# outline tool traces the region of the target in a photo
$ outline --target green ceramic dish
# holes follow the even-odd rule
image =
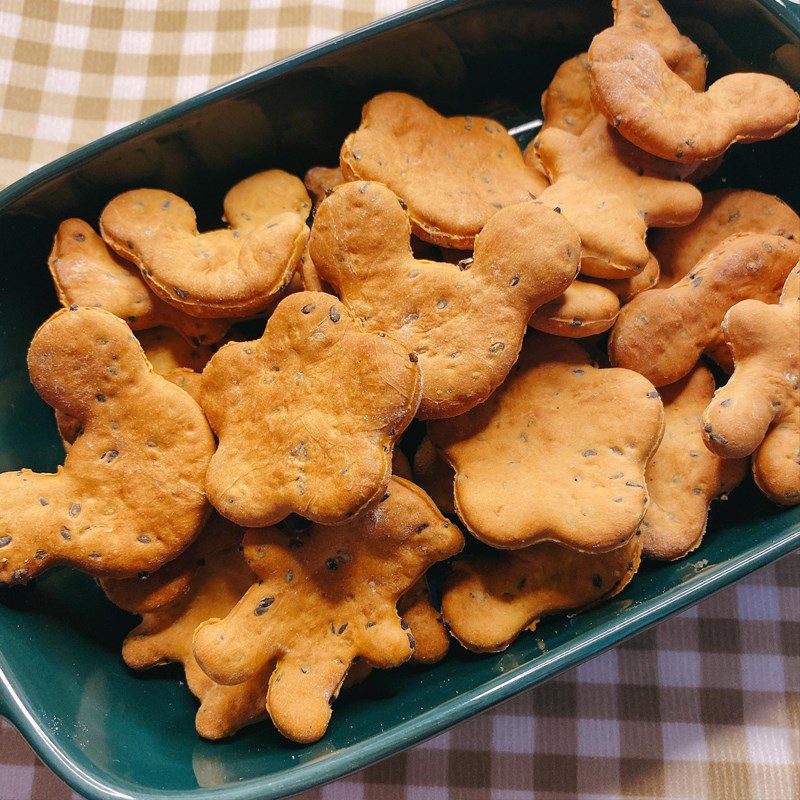
[[[339,700],[328,735],[317,744],[302,748],[283,741],[267,723],[246,730],[228,742],[201,741],[193,731],[194,702],[171,667],[138,676],[125,668],[119,655],[120,642],[135,620],[106,603],[91,579],[66,570],[55,570],[29,587],[0,592],[0,709],[22,732],[43,760],[64,780],[88,798],[260,800],[281,797],[336,778],[408,747],[584,660],[697,601],[800,545],[800,509],[780,510],[765,503],[750,483],[714,509],[704,545],[683,562],[646,567],[619,598],[575,617],[553,617],[498,656],[477,657],[455,648],[445,662],[423,671],[409,667],[376,675]],[[135,185],[163,186],[188,197],[209,225],[217,219],[223,189],[253,169],[276,165],[300,173],[311,165],[335,163],[340,141],[357,123],[361,104],[377,91],[393,87],[418,93],[448,113],[474,112],[499,117],[525,140],[536,129],[536,99],[559,62],[581,50],[610,17],[609,2],[548,0],[535,2],[438,0],[372,25],[247,76],[113,134],[43,168],[0,194],[0,310],[0,468],[54,469],[62,456],[51,413],[28,384],[23,355],[35,329],[57,306],[45,264],[51,236],[59,220],[72,214],[92,219],[112,194]],[[717,74],[751,66],[799,82],[789,71],[796,60],[800,20],[775,0],[689,0],[667,4],[683,30],[700,42]],[[734,149],[712,182],[774,191],[798,208],[796,176],[785,165],[796,162],[798,132],[772,143]]]

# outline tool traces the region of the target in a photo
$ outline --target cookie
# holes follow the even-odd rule
[[[800,239],[800,218],[788,205],[775,196],[752,190],[721,189],[703,194],[703,208],[694,222],[683,228],[653,231],[649,240],[651,249],[662,265],[658,284],[660,288],[667,288],[675,284],[691,271],[702,258],[729,236],[735,233],[762,233],[783,236],[789,239]]]
[[[284,531],[276,527],[248,531],[244,539],[245,557],[259,579],[224,619],[205,622],[195,631],[194,653],[203,670],[214,680],[232,685],[254,679],[275,658],[278,662],[269,682],[266,707],[281,734],[302,744],[316,741],[324,734],[331,716],[331,705],[354,658],[359,657],[373,667],[389,668],[410,659],[415,644],[397,613],[397,602],[434,562],[456,555],[464,541],[458,529],[441,516],[429,498],[412,483],[395,478],[378,507],[347,523],[336,527],[312,525],[304,532]]]
[[[65,452],[69,452],[73,443],[84,431],[83,423],[79,418],[56,408],[55,415],[58,430]],[[163,375],[169,381],[180,387],[185,391],[199,404],[200,381],[201,375],[188,368],[177,368]]]
[[[452,468],[438,453],[429,438],[425,436],[422,440],[414,456],[413,467],[413,479],[431,498],[442,513],[451,516],[456,514],[453,497],[455,473]]]
[[[123,610],[142,615],[174,604],[187,592],[198,571],[209,558],[223,551],[238,548],[244,532],[244,530],[214,512],[198,536],[179,556],[151,574],[144,572],[132,578],[100,578],[100,585],[110,601]]]
[[[538,198],[543,203],[561,212],[575,229],[580,238],[582,247],[580,271],[583,275],[614,279],[628,277],[642,271],[649,257],[649,252],[645,243],[647,228],[643,219],[631,201],[600,188],[590,181],[567,174],[541,193]]]
[[[263,526],[277,523],[293,512],[325,524],[339,524],[376,503],[385,492],[391,473],[392,447],[414,416],[420,401],[421,375],[417,359],[395,339],[365,332],[335,297],[322,293],[300,292],[284,299],[270,318],[261,340],[228,344],[216,353],[203,372],[201,404],[220,443],[206,475],[206,491],[212,504],[226,517],[243,526]]]
[[[422,239],[439,245],[461,249],[472,249],[476,236],[498,210],[530,199],[546,187],[547,182],[537,170],[526,165],[515,141],[499,122],[481,117],[443,117],[420,100],[406,94],[391,92],[376,96],[364,106],[359,129],[347,137],[341,149],[340,162],[345,180],[381,181],[407,204],[413,232]]]
[[[693,168],[657,158],[636,148],[608,125],[603,117],[597,116],[578,137],[558,128],[546,128],[528,148],[524,157],[530,162],[535,153],[554,184],[569,176],[590,181],[601,191],[616,195],[626,200],[636,208],[648,227],[669,227],[686,225],[696,218],[702,206],[702,195],[698,189],[684,180]]]
[[[707,59],[696,44],[688,37],[681,34],[659,2],[655,0],[611,0],[614,13],[614,28],[621,33],[646,39],[658,51],[668,68],[686,83],[696,92],[702,92],[705,88]]]
[[[670,69],[655,46],[638,32],[612,27],[596,35],[590,44],[588,71],[593,105],[625,139],[648,153],[663,159],[688,163],[713,159],[721,155],[734,143],[767,140],[782,135],[795,126],[800,118],[800,96],[780,78],[760,73],[734,73],[719,79],[704,92],[696,91]]]
[[[270,660],[247,681],[231,686],[215,683],[200,668],[193,655],[192,639],[195,629],[206,620],[227,615],[253,583],[254,577],[237,547],[210,554],[192,577],[191,585],[175,603],[142,614],[142,622],[126,637],[122,651],[124,662],[133,669],[142,670],[169,663],[180,663],[184,669],[188,688],[201,702],[195,721],[197,732],[206,739],[219,739],[232,735],[242,728],[266,718],[266,687],[275,662]]]
[[[39,328],[28,351],[28,367],[33,385],[44,401],[76,418],[84,429],[56,474],[40,474],[25,469],[0,475],[0,583],[24,583],[60,563],[97,576],[126,577],[154,570],[175,557],[192,542],[206,520],[209,508],[202,489],[203,478],[215,446],[213,436],[198,405],[184,392],[154,373],[126,323],[108,312],[97,309],[60,310]]]
[[[209,318],[244,317],[262,312],[287,286],[299,264],[308,236],[305,222],[312,205],[300,180],[279,170],[271,170],[247,178],[234,186],[224,199],[225,219],[231,227],[202,233],[198,232],[194,210],[185,200],[169,192],[153,189],[137,189],[118,195],[103,210],[100,220],[101,235],[112,249],[138,266],[146,283],[162,300],[190,315]]]
[[[722,326],[723,334],[732,351],[735,367],[734,373],[726,385],[718,390],[703,415],[705,445],[714,453],[725,458],[740,458],[753,453],[753,472],[756,483],[769,499],[782,505],[797,505],[800,501],[800,342],[800,266],[794,268],[786,282],[779,303],[770,305],[755,299],[747,299],[733,306],[727,313]]]
[[[502,381],[516,359],[528,320],[535,309],[563,293],[577,274],[580,254],[580,239],[563,216],[536,202],[521,203],[496,213],[476,239],[474,255],[458,265],[415,259],[409,247],[410,223],[405,207],[391,191],[380,184],[364,182],[341,185],[319,206],[310,242],[311,255],[321,277],[332,285],[346,307],[371,331],[384,331],[398,338],[418,360],[423,374],[423,395],[418,415],[425,419],[457,415],[484,401]]]
[[[569,340],[530,332],[519,359],[506,381],[488,401],[458,418],[428,422],[428,434],[433,444],[455,470],[455,507],[464,524],[477,538],[497,548],[516,549],[549,539],[579,550],[600,552],[622,546],[634,534],[647,508],[644,468],[659,443],[663,428],[663,409],[657,392],[647,380],[628,370],[596,368],[583,348]]]
[[[578,279],[573,282],[562,295],[538,308],[531,317],[528,324],[533,328],[550,334],[572,338],[578,338],[598,334],[612,327],[619,313],[620,302],[616,294],[611,289],[599,284]]]
[[[306,173],[304,179],[305,187],[312,199],[314,208],[337,186],[346,181],[339,166],[331,168],[319,166],[309,169]]]
[[[445,657],[449,648],[449,638],[440,613],[432,605],[427,578],[422,577],[403,595],[397,605],[398,613],[407,624],[415,643],[411,661],[421,664],[431,664],[436,663]]]
[[[201,372],[215,351],[212,347],[205,345],[193,345],[177,334],[171,328],[159,327],[143,331],[137,332],[136,336],[148,360],[157,374],[166,375],[180,368],[186,368],[196,372]]]
[[[610,290],[616,294],[621,305],[627,304],[637,295],[659,284],[660,264],[656,257],[651,252],[647,262],[641,272],[628,278],[621,278],[614,280],[597,280],[598,284]]]
[[[609,356],[613,365],[638,371],[658,387],[674,383],[689,373],[704,352],[725,363],[727,349],[720,326],[727,310],[739,301],[748,298],[770,302],[778,299],[783,283],[800,256],[800,244],[780,236],[760,234],[733,234],[703,258],[688,275],[668,289],[657,288],[640,294],[621,310],[609,341]]]
[[[404,478],[410,481],[413,481],[413,475],[410,463],[405,454],[396,446],[393,451],[392,464],[392,474],[398,477]]]
[[[645,480],[650,498],[650,503],[641,524],[643,552],[646,557],[663,560],[676,560],[699,546],[706,528],[709,504],[715,499],[726,494],[741,482],[746,470],[746,462],[740,459],[723,459],[710,452],[703,444],[702,414],[714,394],[714,378],[706,367],[698,365],[685,378],[660,390],[665,414],[665,433],[660,445],[647,466]]]
[[[641,537],[633,536],[625,545],[605,553],[583,553],[552,542],[544,542],[514,551],[500,552],[477,558],[463,558],[455,561],[443,589],[442,614],[450,632],[465,648],[476,652],[498,652],[506,649],[522,631],[534,629],[539,619],[546,615],[581,608],[618,594],[629,582],[639,567],[641,552]]]
[[[102,308],[126,321],[134,331],[164,326],[174,329],[195,346],[214,343],[224,336],[229,326],[225,319],[200,319],[184,313],[164,302],[151,292],[135,267],[117,256],[103,241],[87,223],[79,219],[67,219],[59,225],[48,262],[59,300],[64,307],[79,306]]]
[[[595,117],[597,113],[592,105],[588,79],[588,59],[586,53],[581,53],[560,65],[542,96],[541,103],[543,118],[542,128],[555,127],[578,136]]]

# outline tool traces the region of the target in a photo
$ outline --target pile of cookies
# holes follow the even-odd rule
[[[634,577],[642,558],[676,560],[701,544],[710,502],[736,488],[751,463],[755,482],[767,497],[783,506],[800,503],[800,218],[778,198],[747,189],[703,193],[695,184],[716,169],[729,145],[777,137],[798,123],[800,99],[782,80],[762,74],[731,74],[706,88],[706,59],[694,43],[680,34],[656,0],[616,0],[614,24],[559,68],[542,99],[544,126],[524,153],[498,121],[476,117],[443,118],[421,100],[401,93],[380,94],[365,105],[360,126],[343,143],[337,168],[313,167],[303,180],[274,168],[237,183],[223,199],[224,228],[199,233],[193,208],[173,193],[144,187],[110,199],[95,227],[75,218],[60,224],[48,264],[63,308],[38,329],[27,356],[32,385],[54,409],[67,455],[56,475],[16,471],[0,475],[0,583],[23,584],[59,563],[96,576],[110,601],[142,618],[123,643],[123,660],[136,670],[178,661],[199,701],[196,730],[206,738],[224,737],[268,715],[284,737],[312,743],[325,733],[338,692],[378,668],[443,659],[451,636],[477,653],[500,651],[545,614],[580,608],[617,594]],[[425,577],[432,566],[459,554],[467,537],[489,546],[449,564],[438,612]],[[415,418],[426,431],[410,466],[399,444]],[[250,342],[235,324],[266,317],[262,336]]]

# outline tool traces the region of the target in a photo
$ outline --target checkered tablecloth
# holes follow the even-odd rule
[[[560,800],[621,797],[732,800],[794,800],[800,797],[800,554],[794,554],[638,638],[431,741],[347,779],[303,795],[304,800],[532,800]],[[0,185],[6,185],[37,166],[122,125],[267,62],[404,7],[405,0],[175,0],[0,0]],[[0,722],[0,800],[64,800],[77,797],[41,765],[20,736],[6,722]]]

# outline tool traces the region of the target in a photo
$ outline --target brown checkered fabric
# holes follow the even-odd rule
[[[800,795],[800,556],[796,553],[636,639],[433,740],[346,779],[302,795],[307,800],[588,800],[595,798],[684,798],[688,800],[793,800]],[[33,168],[122,125],[260,65],[406,6],[405,0],[318,0],[314,3],[268,0],[2,0],[0,4],[0,184],[7,185]],[[77,797],[45,768],[10,725],[0,721],[0,800],[64,800]]]

